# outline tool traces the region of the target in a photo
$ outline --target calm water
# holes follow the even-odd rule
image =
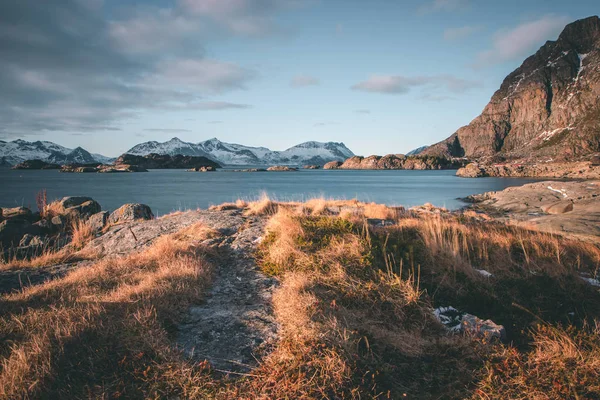
[[[0,169],[0,207],[8,207],[22,205],[35,207],[35,194],[42,189],[47,189],[49,199],[80,195],[90,196],[99,202],[105,210],[113,210],[126,203],[138,202],[148,204],[157,216],[176,210],[202,208],[239,199],[255,199],[264,191],[278,200],[304,200],[316,197],[351,199],[356,198],[363,201],[373,201],[390,205],[414,206],[429,202],[435,205],[455,209],[465,205],[456,198],[534,182],[530,179],[506,178],[489,178],[467,179],[454,177],[455,171],[354,171],[332,170],[303,170],[296,172],[234,172],[220,171],[212,173],[194,173],[181,170],[153,170],[147,173],[101,174],[64,174],[56,170],[44,171],[21,171]]]

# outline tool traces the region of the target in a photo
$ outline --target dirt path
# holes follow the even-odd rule
[[[260,272],[253,257],[253,253],[264,231],[264,219],[249,217],[237,232],[226,238],[218,247],[227,255],[218,267],[212,287],[204,303],[192,306],[180,327],[177,343],[189,357],[196,361],[208,360],[215,369],[224,372],[238,372],[247,371],[257,364],[257,359],[274,343],[277,333],[277,327],[271,307],[271,296],[276,283],[275,279],[267,277]]]

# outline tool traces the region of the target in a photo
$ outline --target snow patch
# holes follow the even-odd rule
[[[548,186],[547,188],[552,191],[556,192],[560,194],[565,198],[569,197],[568,196],[566,192],[566,189],[556,189],[551,186]]]
[[[493,274],[485,270],[479,269],[474,269],[476,272],[485,277],[488,278],[493,276]]]
[[[580,63],[579,69],[576,78],[573,80],[577,83],[584,69],[583,63],[585,59],[589,54],[590,53],[583,54],[579,54],[578,52],[578,56]]]

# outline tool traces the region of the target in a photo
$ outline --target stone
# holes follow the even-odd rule
[[[318,169],[322,168],[318,165],[305,165],[304,164],[303,169],[313,169],[311,170]]]
[[[189,172],[212,172],[216,171],[216,168],[212,166],[200,166],[202,167],[197,167],[186,170]]]
[[[39,227],[32,224],[29,221],[21,219],[9,219],[0,223],[0,245],[5,249],[13,247],[19,244],[24,235],[28,234],[33,235],[38,235],[42,232]]]
[[[59,228],[59,229],[65,226],[66,222],[66,220],[64,216],[56,216],[51,219],[51,224],[57,228]]]
[[[480,168],[478,164],[473,163],[469,163],[464,167],[457,170],[456,175],[457,176],[467,178],[474,178],[487,176],[487,175],[484,169]]]
[[[453,307],[450,306],[446,307],[440,307],[434,310],[434,315],[437,320],[449,330],[455,332],[468,333],[482,338],[487,341],[498,340],[506,340],[506,332],[504,326],[497,324],[490,320],[483,320],[475,316],[458,310]]]
[[[154,216],[149,206],[142,204],[136,203],[134,204],[126,204],[121,207],[110,214],[108,222],[114,224],[133,221],[138,220],[150,220],[154,218]]]
[[[51,222],[46,219],[42,219],[33,224],[39,227],[41,232],[44,234],[48,234],[52,233],[55,229],[56,228]]]
[[[332,161],[327,163],[326,163],[323,168],[324,169],[337,169],[344,163],[340,161]]]
[[[101,210],[100,204],[93,200],[84,202],[83,204],[66,209],[69,215],[78,218],[86,219],[95,214],[99,213]]]
[[[5,220],[14,219],[18,219],[31,221],[33,218],[33,214],[29,208],[23,207],[17,207],[13,208],[2,208],[2,218]]]
[[[102,231],[107,224],[110,215],[109,212],[105,211],[101,211],[93,215],[89,218],[88,223],[94,232],[98,232]]]
[[[71,196],[67,197],[64,197],[60,202],[61,206],[66,209],[69,208],[81,205],[89,201],[92,201],[93,199],[89,197],[77,196]]]
[[[268,168],[267,167],[267,171],[276,172],[285,172],[296,171],[299,169],[287,166],[272,166]]]
[[[568,212],[573,211],[574,205],[573,207],[573,202],[569,201],[563,201],[561,202],[555,203],[547,205],[545,205],[541,207],[542,211],[543,211],[548,214],[563,214]]]

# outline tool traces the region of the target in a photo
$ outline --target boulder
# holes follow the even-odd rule
[[[108,221],[109,223],[114,224],[133,221],[138,220],[149,220],[155,218],[149,206],[143,204],[135,203],[133,204],[126,204],[121,207],[110,214]]]
[[[343,163],[340,161],[332,161],[327,163],[326,163],[323,168],[324,169],[338,169]]]
[[[88,223],[94,232],[98,232],[102,231],[107,224],[108,222],[109,217],[110,213],[106,211],[102,211],[93,215],[89,218]]]
[[[506,340],[506,332],[504,327],[495,323],[490,320],[482,320],[475,316],[458,310],[453,307],[449,306],[447,307],[440,307],[434,310],[434,315],[439,322],[451,331],[471,334],[482,338],[487,341],[498,340]]]
[[[304,164],[303,169],[319,169],[322,168],[318,165],[305,165]]]
[[[272,166],[268,168],[267,167],[267,171],[271,171],[280,172],[285,171],[287,172],[292,171],[296,171],[299,169],[287,166]]]
[[[213,172],[217,169],[212,166],[200,166],[202,167],[197,167],[186,170],[189,172]]]
[[[23,207],[17,207],[13,208],[2,208],[2,220],[17,219],[31,221],[33,220],[33,214],[29,208]]]
[[[471,164],[468,164],[464,167],[457,170],[456,175],[457,177],[472,178],[483,177],[487,176],[487,175],[484,169],[479,166],[480,165],[473,163],[469,163]]]
[[[573,211],[573,203],[570,201],[563,201],[555,203],[545,205],[541,207],[542,211],[548,214],[563,214],[568,212]]]
[[[59,229],[63,228],[66,224],[66,220],[65,217],[61,216],[56,216],[51,219],[51,223],[54,227],[55,229]]]
[[[79,196],[71,196],[67,197],[64,197],[60,202],[61,206],[66,209],[69,208],[81,205],[89,201],[92,201],[93,199],[89,197]]]
[[[42,219],[37,222],[33,224],[38,227],[39,227],[42,234],[49,234],[56,230],[54,229],[56,228],[51,222],[46,219]]]
[[[13,247],[19,244],[21,240],[26,234],[34,235],[38,235],[42,232],[39,227],[30,223],[29,221],[21,219],[9,219],[0,223],[0,245],[5,249]]]
[[[73,218],[81,218],[86,219],[95,214],[101,212],[101,207],[99,203],[89,197],[75,196],[63,198],[60,202],[61,206],[65,209],[65,214]]]

